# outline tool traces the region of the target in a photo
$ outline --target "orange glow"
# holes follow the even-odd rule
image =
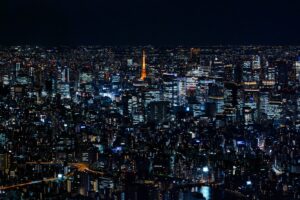
[[[146,76],[146,57],[144,49],[143,51],[142,62],[142,66],[141,79],[140,77],[141,80],[145,80]]]

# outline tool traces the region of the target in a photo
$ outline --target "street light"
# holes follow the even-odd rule
[[[204,172],[208,172],[209,170],[207,166],[206,166],[204,167],[203,167],[202,171]]]
[[[58,179],[62,179],[63,178],[63,174],[58,174],[57,178],[58,176]]]
[[[252,185],[252,183],[249,179],[246,183],[248,186]]]

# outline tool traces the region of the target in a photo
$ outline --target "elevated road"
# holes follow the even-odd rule
[[[51,182],[60,180],[61,179],[57,177],[54,177],[50,178],[45,178],[42,180],[29,181],[25,183],[23,183],[7,186],[0,186],[0,190],[18,189],[18,188],[36,184]],[[87,163],[70,163],[67,165],[75,167],[77,171],[82,172],[89,173],[101,176],[104,176],[104,173],[102,172],[95,171],[89,168]],[[63,164],[59,162],[48,161],[50,162],[28,162],[25,164],[33,165],[35,164],[48,165]],[[63,175],[67,178],[73,176],[73,173],[70,173]]]

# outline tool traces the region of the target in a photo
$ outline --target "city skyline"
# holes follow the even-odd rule
[[[58,199],[73,200],[83,199],[90,200],[292,200],[300,199],[300,124],[300,1],[258,0],[105,0],[0,0],[0,200]]]
[[[227,46],[192,48],[179,46],[175,47],[133,46],[83,46],[77,47],[1,46],[0,54],[0,199],[47,199],[52,198],[72,200],[83,199],[95,199],[122,200],[126,199],[177,200],[264,199],[296,200],[300,198],[299,188],[300,160],[299,138],[300,128],[300,46]]]

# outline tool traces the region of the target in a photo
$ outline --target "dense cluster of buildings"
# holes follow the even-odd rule
[[[192,189],[194,194],[203,185],[210,186],[211,190],[225,191],[243,198],[258,199],[271,199],[278,196],[282,199],[300,199],[300,151],[299,147],[300,109],[299,83],[300,79],[300,48],[285,46],[222,46],[193,48],[183,47],[105,47],[89,46],[72,48],[68,47],[58,47],[52,48],[29,46],[0,47],[0,196],[4,198],[43,199],[76,199],[80,198],[103,199],[184,199],[185,191]]]

